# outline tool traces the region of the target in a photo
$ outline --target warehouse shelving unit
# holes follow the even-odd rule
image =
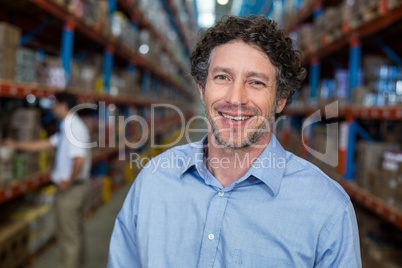
[[[20,181],[17,181],[3,189],[0,189],[0,205],[6,202],[16,198],[32,190],[50,183],[50,172],[43,172],[45,173],[33,174],[28,176],[27,178]],[[92,154],[92,162],[94,163],[106,160],[115,155],[119,152],[120,146],[115,148],[104,148],[95,150]],[[166,129],[171,129],[178,125],[182,123],[181,118],[175,117],[164,120],[164,124],[160,124],[163,122],[157,122],[155,132],[156,135],[165,133]],[[189,113],[185,115],[186,120],[191,117],[193,113]],[[137,137],[133,137],[131,140],[135,141],[140,139]]]
[[[375,107],[371,107],[352,105],[348,105],[344,107],[340,107],[338,112],[340,116],[342,116],[350,120],[354,118],[359,119],[385,120],[402,120],[402,106]],[[319,109],[325,116],[325,110],[318,106],[302,108],[292,107],[287,109],[287,114],[291,116],[294,115],[305,116],[310,115]]]
[[[400,229],[402,229],[402,211],[399,210],[389,205],[377,197],[373,195],[367,191],[361,188],[354,183],[345,180],[340,174],[329,169],[322,164],[317,161],[313,162],[319,167],[330,177],[338,182],[345,190],[351,198],[365,207],[383,219],[389,222],[394,225]]]
[[[156,99],[145,98],[140,96],[135,98],[131,97],[122,97],[116,96],[116,97],[104,94],[97,94],[85,92],[80,92],[77,90],[72,89],[68,92],[74,92],[78,98],[82,102],[94,102],[103,101],[107,103],[114,103],[120,105],[126,105],[149,106],[152,104],[165,103],[176,105],[182,105],[185,103],[168,100]],[[17,83],[10,81],[0,80],[0,97],[25,98],[31,94],[38,98],[45,97],[49,97],[53,95],[59,91],[56,88],[46,87],[34,84],[29,84]]]
[[[175,28],[177,29],[180,37],[185,46],[186,52],[188,55],[191,50],[192,45],[190,45],[190,41],[188,37],[188,36],[185,35],[184,27],[180,22],[179,16],[178,12],[176,8],[172,2],[172,0],[163,1],[165,7],[172,18]]]
[[[343,29],[344,36],[332,42],[329,41],[330,38],[328,36],[324,36],[322,40],[321,40],[323,47],[316,52],[311,52],[303,57],[303,65],[307,65],[317,58],[322,58],[334,52],[346,47],[353,42],[356,42],[356,39],[361,39],[372,34],[382,30],[383,29],[400,20],[402,16],[402,5],[392,10],[382,10],[381,16],[361,26],[356,29],[351,29],[347,23],[343,25]],[[379,10],[383,4],[379,4]]]
[[[153,26],[150,21],[145,18],[141,10],[135,6],[135,1],[125,0],[117,0],[118,7],[126,14],[130,20],[138,23],[141,27],[149,29],[149,30],[159,43],[161,43],[164,51],[168,54],[170,58],[179,68],[182,74],[186,74],[186,67],[181,65],[175,58],[175,55],[169,50],[167,46],[166,47],[167,42],[157,30]],[[181,27],[179,31],[182,31]],[[187,50],[189,48],[186,46]],[[185,44],[187,45],[187,41]]]
[[[24,36],[20,45],[43,50],[40,52],[51,55],[60,54],[62,65],[67,76],[71,74],[72,60],[81,54],[85,57],[89,53],[95,52],[103,57],[103,92],[90,92],[72,87],[65,89],[76,94],[80,103],[95,103],[114,104],[120,108],[126,118],[132,111],[143,117],[150,128],[149,137],[153,136],[159,142],[185,123],[194,114],[189,105],[194,102],[194,94],[191,90],[193,83],[188,75],[189,67],[175,53],[165,37],[151,21],[146,18],[144,11],[140,9],[137,1],[127,0],[108,0],[109,7],[122,12],[134,26],[147,31],[160,46],[174,70],[164,69],[161,64],[138,52],[136,47],[131,47],[102,28],[71,12],[61,1],[43,0],[24,0],[17,4],[8,0],[1,5],[4,9],[0,11],[0,20],[8,22],[22,28]],[[116,159],[123,150],[125,154],[135,151],[146,157],[155,154],[147,145],[134,149],[127,145],[139,142],[142,132],[131,124],[125,133],[125,140],[127,144],[119,143],[113,145],[106,143],[106,147],[92,150],[92,163],[103,167],[110,159]],[[51,99],[61,89],[36,83],[20,83],[13,80],[0,80],[0,97],[10,99],[23,99],[34,96],[37,100],[45,98]],[[50,171],[33,173],[20,180],[14,180],[0,190],[0,205],[14,204],[12,201],[33,190],[38,189],[50,183]],[[110,91],[113,68],[119,66],[125,68],[129,74],[137,77],[141,74],[138,84],[134,85],[140,93],[128,95],[111,95]],[[183,53],[188,55],[191,48],[190,39],[186,34],[184,27],[189,27],[180,23],[179,13],[173,2],[163,1],[166,11],[174,24],[172,28],[176,31],[183,48]],[[173,105],[183,108],[184,118],[179,114],[161,110],[166,108],[156,108],[156,118],[150,118],[149,112],[153,104],[164,104]],[[108,109],[103,115],[99,110],[99,114],[106,126],[104,130],[109,132]],[[33,17],[24,17],[17,12],[23,7],[32,13]],[[33,28],[32,22],[40,21],[38,26]],[[13,18],[9,17],[9,9],[13,14]],[[31,264],[35,256],[29,256]],[[160,90],[167,89],[166,93]]]
[[[65,22],[65,28],[69,28],[71,32],[75,29],[83,33],[93,41],[105,47],[105,53],[113,55],[114,54],[125,60],[130,64],[141,67],[149,71],[173,86],[183,94],[192,97],[192,93],[188,91],[185,87],[176,80],[170,77],[166,74],[157,66],[153,63],[147,60],[142,56],[128,47],[116,41],[116,39],[111,36],[104,36],[100,30],[101,29],[96,29],[86,23],[64,8],[48,0],[29,0],[50,14]],[[132,13],[132,20],[140,20],[141,26],[150,30],[157,39],[163,46],[165,51],[167,51],[166,42],[156,31],[150,23],[143,16],[141,11],[128,3],[128,1],[118,1],[124,11],[128,14]],[[71,54],[67,56],[67,61],[71,61]],[[168,54],[173,58],[174,56],[168,50]],[[185,67],[178,66],[182,71]],[[113,62],[113,56],[108,58]],[[65,38],[66,41],[69,38]],[[73,40],[69,40],[71,43]],[[105,81],[109,79],[106,78]]]
[[[363,119],[368,120],[377,120],[398,121],[402,120],[402,106],[367,107],[358,105],[347,104],[345,105],[340,105],[338,111],[338,119],[345,120],[347,128],[346,146],[339,148],[340,162],[337,171],[315,161],[318,166],[332,178],[339,182],[350,196],[357,202],[363,205],[374,213],[398,228],[402,230],[402,211],[390,205],[356,185],[353,181],[355,161],[354,157],[356,136],[359,134],[357,120]],[[362,50],[362,40],[374,34],[380,33],[402,19],[402,4],[397,5],[391,9],[388,9],[388,0],[379,0],[375,9],[378,16],[372,20],[362,23],[360,26],[353,28],[347,23],[342,24],[342,36],[334,38],[328,34],[323,36],[321,40],[321,47],[316,51],[306,51],[302,59],[303,66],[310,66],[310,77],[309,81],[311,98],[317,97],[317,92],[320,80],[320,60],[333,54],[346,49],[349,45],[349,70],[350,74],[349,83],[349,91],[352,91],[357,84]],[[297,26],[305,22],[313,20],[321,14],[324,6],[330,1],[322,0],[315,0],[310,8],[306,9],[301,9],[294,24],[288,28],[288,32],[295,30]],[[324,119],[325,117],[325,108],[314,105],[305,107],[288,107],[287,114],[291,116],[307,117],[319,110]],[[289,139],[289,128],[284,135],[285,146]],[[363,133],[364,139],[370,141],[371,137]],[[303,152],[304,157],[308,157],[308,153],[305,149]],[[309,138],[303,140],[308,144]],[[384,54],[389,55],[387,50]]]

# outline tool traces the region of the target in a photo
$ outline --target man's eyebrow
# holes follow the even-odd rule
[[[220,72],[231,73],[232,69],[231,68],[221,67],[218,66],[218,67],[213,68],[212,73],[211,71],[212,75],[214,73]]]
[[[270,80],[268,76],[265,74],[260,72],[256,72],[250,71],[251,72],[247,72],[247,77],[251,77],[252,76],[261,78],[267,81],[269,81]],[[214,74],[220,72],[231,73],[233,69],[225,67],[221,67],[217,66],[218,67],[214,67],[211,73]]]
[[[269,81],[270,80],[268,76],[266,74],[258,72],[248,72],[247,75],[248,77],[252,76],[261,78],[267,81]]]

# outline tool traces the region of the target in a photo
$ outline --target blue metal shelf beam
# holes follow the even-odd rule
[[[104,55],[104,91],[107,93],[111,92],[110,91],[111,82],[111,78],[113,67],[113,49],[109,47],[109,48],[106,49]]]
[[[397,65],[402,65],[402,60],[398,55],[397,53],[396,53],[379,38],[375,35],[374,34],[370,36],[371,40],[376,43],[389,58]]]
[[[55,17],[51,17],[45,20],[34,29],[22,37],[20,41],[20,46],[23,46],[30,42],[32,39],[33,38],[39,34],[49,26],[55,21]]]
[[[111,17],[117,9],[117,1],[115,0],[110,0],[108,1],[109,13],[109,17]]]
[[[90,47],[85,50],[81,51],[74,56],[74,59],[79,62],[83,60],[87,55],[91,53],[97,48],[97,44],[95,43],[93,43]]]
[[[310,81],[310,103],[311,105],[315,105],[316,104],[318,88],[319,88],[320,78],[320,62],[317,60],[319,59],[316,59],[312,61],[310,68],[309,83]]]
[[[144,71],[143,75],[142,86],[142,95],[145,96],[149,96],[150,89],[151,77],[150,73],[148,71]]]
[[[71,77],[71,62],[73,54],[74,38],[74,25],[71,21],[67,21],[64,26],[62,34],[62,39],[61,54],[62,64],[64,69],[65,75],[66,84],[70,81]]]
[[[355,121],[354,121],[349,124],[348,135],[347,159],[346,166],[346,170],[344,176],[345,180],[353,180],[355,177],[355,152],[357,136],[359,135],[361,137],[367,142],[372,142],[375,140]]]
[[[350,49],[349,64],[349,100],[351,101],[353,90],[358,86],[359,82],[359,77],[361,61],[361,41],[356,38],[354,38],[351,43]]]
[[[166,2],[166,0],[161,0],[161,2],[168,14],[169,20],[171,24],[176,31],[182,45],[184,49],[186,57],[188,57],[190,53],[189,52],[186,43],[184,35],[185,34],[180,31],[179,22],[180,24],[179,18],[174,19],[173,16],[173,12],[171,8]]]

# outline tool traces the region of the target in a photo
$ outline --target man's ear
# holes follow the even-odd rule
[[[204,101],[204,90],[201,85],[201,84],[198,83],[197,86],[200,94],[200,98],[202,103],[205,104]]]
[[[276,108],[276,113],[278,113],[282,112],[282,111],[286,105],[287,101],[287,99],[280,98],[279,100],[278,98],[276,105],[277,105]]]

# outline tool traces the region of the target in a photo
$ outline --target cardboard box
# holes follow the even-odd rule
[[[41,115],[41,111],[38,109],[19,108],[13,112],[11,121],[12,125],[11,126],[15,128],[27,129],[30,128],[36,128],[40,125]]]
[[[21,29],[15,26],[2,22],[0,22],[0,44],[6,44],[11,45],[16,47],[19,43],[21,38]]]
[[[23,267],[27,264],[28,256],[29,230],[28,223],[25,221],[20,220],[16,221],[8,221],[0,223],[0,267],[10,268],[19,267]]]
[[[14,80],[16,74],[17,64],[16,58],[17,56],[17,47],[12,45],[6,44],[0,44],[0,78],[10,80]]]
[[[397,171],[383,170],[370,170],[368,178],[368,190],[374,195],[383,200],[390,205],[395,207],[399,207],[402,200],[401,196],[402,192],[402,178],[401,174]]]
[[[356,163],[357,161],[356,176],[356,181],[358,185],[365,189],[368,189],[368,176],[371,170],[375,169],[379,170],[381,165],[383,153],[388,150],[400,150],[400,145],[395,143],[391,143],[373,142],[369,143],[361,141],[363,142],[358,142],[357,147],[357,156]]]
[[[20,82],[28,83],[36,81],[36,56],[35,51],[25,48],[18,48],[17,53],[17,71],[15,81]]]

